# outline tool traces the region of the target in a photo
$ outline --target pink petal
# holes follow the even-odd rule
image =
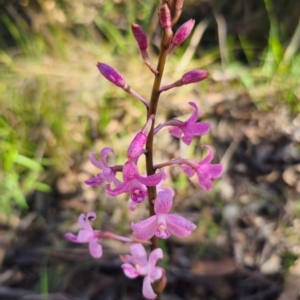
[[[180,128],[176,126],[173,126],[168,129],[168,130],[170,134],[178,138],[181,138],[182,134],[182,132],[181,128]]]
[[[89,244],[89,250],[92,257],[96,259],[101,257],[103,253],[102,246],[95,241],[90,241]]]
[[[149,276],[145,276],[143,282],[143,286],[142,290],[143,296],[147,299],[155,299],[157,295],[154,293],[151,283],[150,278]]]
[[[110,154],[114,154],[114,150],[112,148],[106,147],[102,149],[100,153],[101,157],[101,162],[102,160],[103,165],[107,167],[108,166],[107,163],[107,156]]]
[[[189,126],[186,126],[185,131],[183,128],[183,132],[187,134],[185,135],[201,136],[208,133],[210,128],[210,123],[208,122],[199,122],[197,123],[189,124]]]
[[[208,153],[207,156],[199,163],[202,165],[208,164],[213,160],[214,154],[212,147],[208,145],[204,145],[201,147],[206,147],[208,149]]]
[[[139,276],[140,275],[137,271],[131,264],[125,263],[126,264],[122,264],[121,267],[123,270],[125,275],[129,278],[133,279]]]
[[[156,222],[157,218],[157,216],[152,216],[150,217],[137,223],[132,223],[131,226],[133,233],[136,237],[140,239],[147,240],[151,238],[154,235],[157,228]]]
[[[182,140],[185,144],[189,146],[191,143],[193,139],[193,135],[184,135],[182,138]]]
[[[207,191],[208,191],[212,189],[212,181],[210,177],[207,173],[202,173],[201,171],[197,171],[198,180],[200,187]]]
[[[140,265],[143,266],[147,265],[147,254],[145,249],[143,245],[141,244],[132,244],[130,247],[130,253],[131,253],[133,257],[135,257]]]
[[[78,222],[83,229],[89,231],[93,231],[93,230],[86,215],[84,214],[80,214],[78,218]]]
[[[138,203],[134,202],[131,198],[128,200],[128,205],[130,210],[133,211],[135,211],[136,207],[137,209]]]
[[[79,243],[77,239],[77,235],[75,235],[71,233],[66,233],[65,236],[65,238],[72,242],[77,243]]]
[[[101,170],[105,167],[103,163],[98,161],[95,157],[95,154],[97,153],[93,152],[91,153],[90,154],[90,160],[93,165],[101,169]]]
[[[94,234],[92,230],[81,230],[78,232],[77,239],[78,243],[85,243],[89,241],[90,239],[94,237]]]
[[[163,275],[162,270],[160,267],[154,267],[150,269],[148,275],[149,277],[151,282],[153,282],[160,279],[162,276]]]
[[[190,235],[191,231],[193,231],[196,227],[196,225],[186,219],[182,217],[177,215],[172,214],[166,216],[167,226],[170,232],[175,235],[180,237],[184,237]]]
[[[88,178],[90,179],[85,180],[85,184],[92,186],[97,186],[102,184],[105,180],[102,173],[98,173],[96,177]]]
[[[200,168],[204,171],[203,172],[208,174],[210,178],[214,179],[220,177],[222,174],[223,169],[223,165],[221,164],[213,164],[209,165],[205,165]]]
[[[107,194],[114,197],[121,194],[125,192],[130,192],[130,189],[129,191],[128,187],[130,183],[131,182],[126,182],[122,183],[114,189],[113,190],[111,189],[109,184],[106,185],[106,190]]]
[[[187,124],[194,123],[198,120],[199,114],[198,106],[193,102],[189,102],[188,104],[194,108],[194,111],[190,117],[186,122]]]
[[[149,258],[149,268],[150,268],[149,272],[151,272],[152,268],[154,268],[158,260],[163,258],[163,252],[161,248],[158,248],[154,250],[150,253]],[[160,278],[155,278],[158,279]]]
[[[163,173],[162,172],[158,172],[160,173],[155,174],[145,177],[138,175],[137,178],[139,181],[141,183],[147,186],[156,186],[161,181],[163,177]]]
[[[158,193],[156,200],[154,202],[154,210],[156,214],[167,214],[170,210],[172,206],[172,200],[173,202],[172,195],[170,192],[171,191],[165,190],[167,191],[162,191]]]
[[[137,178],[138,175],[139,177],[139,173],[135,162],[130,160],[126,162],[123,167],[123,176],[124,182],[130,181]]]
[[[195,172],[194,168],[191,167],[187,165],[181,165],[181,168],[184,173],[189,177],[192,177],[195,173]]]

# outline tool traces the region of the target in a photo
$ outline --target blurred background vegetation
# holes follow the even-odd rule
[[[145,72],[129,28],[132,21],[140,24],[149,32],[153,61],[157,55],[159,36],[157,25],[157,0],[126,1],[84,0],[75,1],[63,0],[18,0],[10,1],[0,0],[0,151],[1,155],[0,174],[0,186],[1,212],[8,212],[16,208],[23,209],[27,208],[26,199],[33,190],[48,192],[59,174],[64,174],[78,164],[84,150],[93,148],[93,143],[96,139],[115,140],[136,129],[126,113],[131,112],[133,103],[135,122],[142,122],[142,107],[127,96],[99,77],[95,64],[99,61],[115,66],[139,92],[148,98],[150,92],[144,82],[151,83],[151,75]],[[199,66],[212,72],[212,80],[208,89],[212,91],[227,90],[245,90],[260,110],[268,110],[279,103],[285,104],[292,115],[300,111],[300,56],[299,52],[300,36],[300,2],[292,0],[281,0],[227,1],[187,0],[179,24],[193,17],[196,21],[195,31],[182,48],[177,50],[170,60],[170,66],[165,75],[178,78],[184,70]],[[124,126],[115,128],[120,121]],[[220,85],[220,75],[225,83]]]

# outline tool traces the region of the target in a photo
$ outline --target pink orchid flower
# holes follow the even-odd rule
[[[138,242],[146,244],[150,242],[141,240],[134,238],[129,238],[118,235],[107,231],[94,230],[89,222],[95,220],[97,216],[95,212],[89,212],[86,214],[80,214],[78,221],[79,225],[83,228],[78,232],[78,235],[74,235],[73,233],[66,233],[65,238],[72,242],[77,243],[89,243],[89,250],[92,257],[96,259],[101,257],[103,252],[102,247],[98,242],[103,238],[110,238],[124,242]]]
[[[157,192],[158,193],[162,191],[168,191],[172,196],[173,197],[175,193],[173,189],[169,187],[166,187],[162,186],[163,183],[167,178],[168,177],[166,171],[164,170],[161,171],[162,177],[162,181],[156,186]],[[136,209],[139,203],[134,202],[131,198],[128,201],[128,205],[130,210],[133,211]],[[146,190],[146,194],[147,196],[147,192]]]
[[[94,151],[90,155],[90,160],[93,165],[102,170],[102,173],[97,174],[96,177],[92,177],[84,182],[88,185],[95,186],[101,185],[104,181],[110,182],[109,183],[113,182],[118,185],[118,181],[115,176],[116,171],[118,168],[122,169],[119,167],[109,167],[107,163],[107,157],[110,153],[114,153],[113,149],[108,147],[106,147],[102,149],[100,153],[101,159],[100,161],[96,160]]]
[[[144,247],[140,244],[134,244],[130,246],[130,251],[131,255],[127,255],[121,256],[122,261],[125,263],[121,266],[123,270],[125,275],[129,278],[133,279],[139,276],[144,276],[142,292],[144,297],[147,299],[155,299],[157,295],[155,293],[152,288],[151,283],[161,278],[165,283],[166,279],[165,272],[161,267],[156,267],[157,260],[162,259],[163,257],[163,252],[161,248],[158,248],[152,251],[149,256],[149,260],[147,260],[147,254]]]
[[[161,181],[163,176],[161,172],[153,175],[144,177],[140,175],[136,165],[135,161],[129,160],[124,164],[123,169],[123,178],[124,182],[120,182],[115,188],[116,189],[111,189],[110,184],[106,185],[106,192],[111,196],[116,196],[123,193],[130,193],[131,198],[134,202],[139,203],[143,202],[147,194],[147,190],[146,186],[155,186]]]
[[[91,226],[90,221],[95,220],[96,218],[96,213],[94,212],[90,212],[86,215],[81,213],[78,219],[78,222],[82,228],[79,232],[77,236],[71,233],[66,233],[64,237],[71,241],[77,243],[89,243],[89,248],[91,256],[95,258],[99,258],[102,256],[103,250],[102,252],[102,247],[98,242],[100,239],[99,235],[96,234],[99,232],[94,231]]]
[[[151,238],[154,234],[160,238],[166,239],[172,234],[181,237],[185,237],[189,235],[196,227],[196,225],[184,218],[180,216],[172,214],[168,214],[172,206],[172,194],[168,191],[162,191],[158,193],[157,197],[154,201],[154,210],[156,215],[152,216],[145,220],[141,221],[137,223],[132,223],[131,226],[133,233],[137,238],[141,238],[147,240]]]
[[[197,122],[197,121],[199,114],[199,110],[197,106],[194,102],[189,102],[190,103],[188,104],[194,108],[194,112],[193,113],[187,121],[183,122],[179,120],[174,119],[166,122],[156,127],[154,132],[156,133],[162,128],[166,126],[171,126],[173,127],[169,128],[169,133],[174,136],[178,138],[181,138],[183,142],[187,145],[190,145],[194,136],[201,136],[208,133],[210,128],[210,123],[206,122]]]
[[[211,146],[207,145],[203,145],[204,148],[205,146],[208,150],[208,154],[203,160],[198,163],[194,163],[194,164],[189,163],[189,165],[183,164],[182,163],[181,167],[184,172],[188,177],[192,177],[195,173],[197,174],[200,187],[207,191],[211,190],[212,186],[212,180],[217,178],[221,176],[223,169],[223,168],[222,164],[210,164],[214,156],[213,150]]]

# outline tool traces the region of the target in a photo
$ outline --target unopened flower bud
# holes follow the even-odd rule
[[[172,88],[176,87],[180,87],[180,86],[192,83],[195,83],[203,80],[209,76],[209,72],[202,70],[193,70],[184,74],[181,79],[169,85],[163,86],[159,91],[161,92],[166,91]]]
[[[163,43],[164,47],[167,48],[170,46],[173,35],[172,29],[171,18],[171,13],[169,8],[167,4],[165,4],[161,7],[160,12],[160,21],[161,25],[164,30],[165,33]]]
[[[172,12],[173,17],[172,21],[172,25],[176,24],[176,23],[178,20],[182,12],[182,11],[184,0],[175,0],[174,7],[174,12]]]
[[[192,19],[190,19],[190,20],[181,25],[176,32],[173,37],[172,42],[168,50],[168,57],[175,49],[176,48],[183,43],[190,34],[194,26],[195,21]]]
[[[209,76],[209,72],[202,70],[193,70],[188,72],[183,75],[181,80],[183,84],[188,84],[197,82],[201,81],[205,79]]]
[[[191,19],[190,20],[181,25],[173,36],[172,43],[177,46],[181,45],[189,35],[191,32],[194,26],[195,20]]]
[[[131,143],[128,149],[127,155],[130,160],[136,159],[143,153],[143,149],[147,141],[148,136],[152,126],[154,118],[154,115],[151,115],[148,120],[144,127],[143,127],[142,131],[137,134]]]
[[[122,88],[126,88],[127,84],[123,76],[117,71],[113,68],[108,65],[102,63],[98,63],[97,66],[101,74],[108,80],[117,86]]]
[[[147,49],[148,47],[148,43],[147,36],[143,29],[140,25],[132,23],[131,26],[132,32],[138,44],[139,49],[142,51]]]
[[[170,29],[172,25],[171,24],[171,15],[170,10],[167,4],[165,4],[161,7],[160,12],[160,21],[162,28],[166,30],[166,29]]]

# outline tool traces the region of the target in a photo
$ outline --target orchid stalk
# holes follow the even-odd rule
[[[189,146],[195,137],[200,137],[208,133],[210,129],[210,123],[198,121],[199,115],[198,105],[194,102],[188,103],[194,111],[186,121],[175,119],[168,120],[161,124],[155,125],[157,109],[162,92],[188,84],[199,83],[210,75],[206,70],[192,70],[182,75],[180,79],[172,83],[161,87],[167,57],[186,40],[193,28],[195,21],[190,20],[180,26],[174,36],[172,28],[179,18],[183,7],[183,0],[163,0],[159,12],[160,25],[162,33],[157,66],[153,67],[148,53],[149,43],[144,29],[139,24],[132,24],[131,28],[144,63],[152,73],[154,78],[149,102],[128,85],[123,75],[112,67],[104,63],[98,63],[97,66],[103,77],[115,85],[136,98],[144,104],[146,119],[145,124],[132,140],[127,149],[127,156],[122,165],[111,165],[108,161],[108,155],[114,155],[115,151],[109,147],[103,148],[100,152],[100,159],[96,159],[96,153],[92,152],[90,156],[91,163],[101,171],[84,182],[88,185],[95,186],[105,184],[105,192],[112,197],[127,193],[129,199],[128,204],[130,211],[136,210],[148,200],[149,217],[131,225],[133,237],[125,237],[109,231],[94,230],[90,222],[96,219],[96,212],[81,213],[77,221],[81,227],[77,235],[69,232],[65,236],[70,242],[88,244],[91,256],[95,259],[100,259],[104,253],[100,241],[105,238],[114,239],[123,242],[130,243],[130,255],[121,256],[123,270],[125,275],[132,279],[138,276],[144,276],[142,292],[145,299],[159,299],[167,280],[166,273],[164,269],[156,265],[158,260],[163,259],[163,252],[159,245],[159,239],[167,239],[172,235],[184,238],[196,230],[196,225],[189,220],[177,214],[172,208],[175,191],[170,187],[164,185],[167,175],[165,168],[176,165],[190,178],[196,175],[200,186],[203,190],[208,191],[212,189],[214,180],[221,176],[223,168],[221,164],[213,164],[214,153],[211,145],[203,145],[209,152],[199,163],[188,158],[174,158],[161,164],[154,164],[154,154],[153,141],[164,127],[168,127],[169,134],[182,140],[182,142]],[[138,160],[145,157],[147,174],[141,174],[138,167]],[[148,245],[150,249],[149,259],[145,249],[143,245]],[[117,173],[121,173],[122,177],[117,177]]]

